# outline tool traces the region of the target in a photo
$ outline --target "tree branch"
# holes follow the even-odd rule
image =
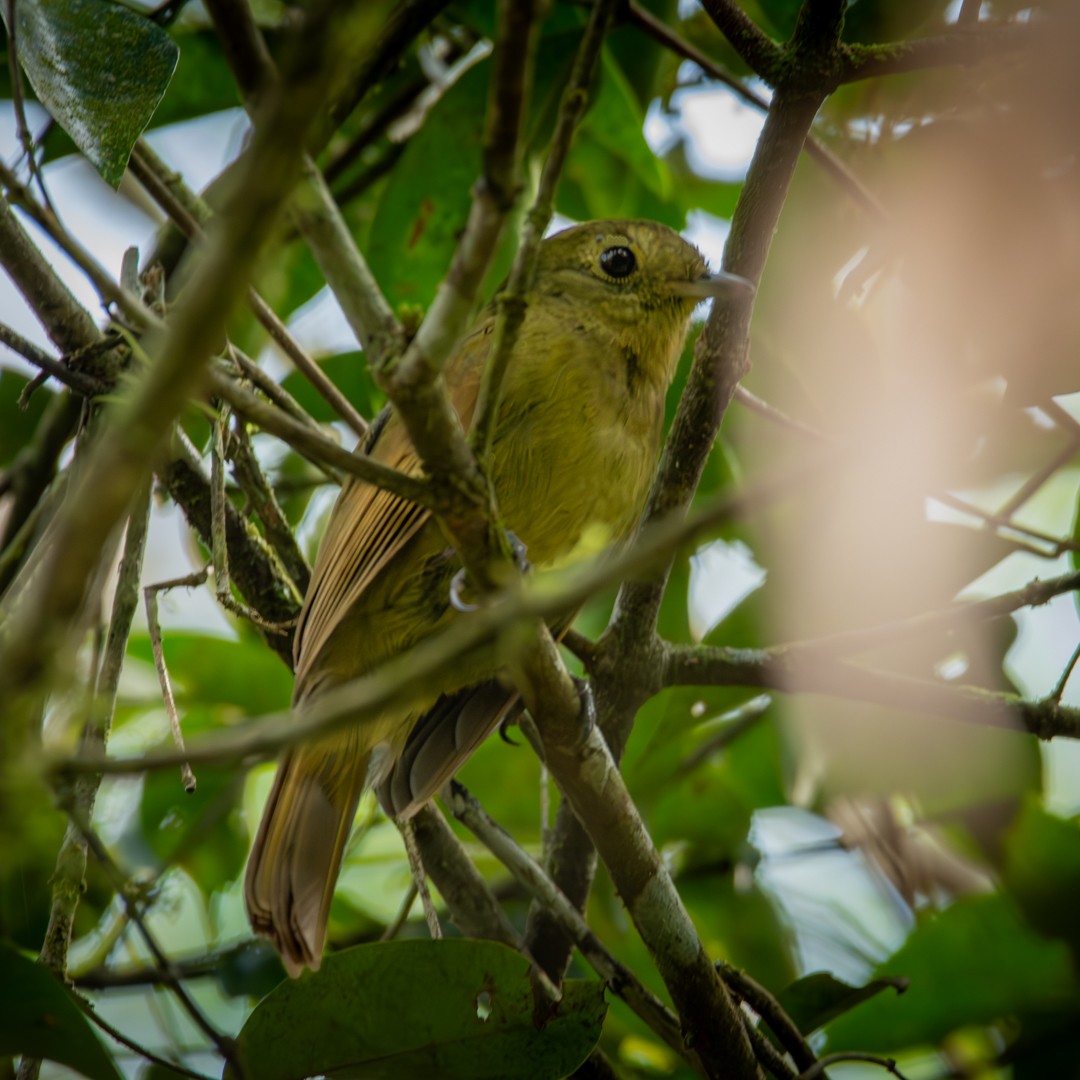
[[[385,488],[413,503],[431,508],[437,504],[428,481],[402,473],[360,453],[347,451],[321,433],[300,422],[270,403],[263,401],[245,389],[217,367],[211,367],[208,373],[209,392],[226,401],[240,414],[266,431],[276,436],[317,464],[325,464],[379,487]]]
[[[16,706],[68,646],[67,624],[81,603],[88,574],[127,501],[132,486],[148,470],[181,407],[203,382],[206,363],[222,336],[228,316],[251,275],[268,232],[267,226],[291,191],[299,170],[298,146],[302,144],[339,65],[343,44],[331,29],[344,14],[344,6],[330,4],[331,11],[313,12],[299,35],[296,71],[256,127],[239,185],[208,243],[200,269],[173,310],[169,333],[149,343],[156,360],[116,409],[73,484],[68,501],[56,520],[54,541],[24,601],[11,618],[11,631],[0,650],[0,684],[9,703]]]
[[[136,144],[130,163],[130,169],[151,196],[190,239],[203,238],[203,227],[214,217],[210,207],[197,195],[188,189],[179,176],[171,172],[143,139]],[[369,431],[367,422],[308,354],[253,286],[249,286],[247,294],[248,303],[256,318],[285,355],[331,407],[363,441]]]
[[[1022,24],[977,24],[960,26],[940,35],[911,41],[877,45],[845,45],[842,50],[844,63],[840,81],[846,83],[936,67],[972,65],[1022,48],[1037,48],[1040,38],[1051,28],[1043,26],[1038,29]]]
[[[561,98],[556,125],[545,159],[536,197],[525,219],[519,246],[505,287],[497,298],[498,314],[493,334],[491,351],[479,389],[471,442],[483,461],[488,458],[494,434],[502,385],[510,355],[525,318],[527,293],[532,285],[541,241],[553,214],[555,196],[572,140],[586,108],[589,89],[614,4],[605,0],[594,5],[568,81]],[[492,144],[489,167],[505,173],[512,171],[516,188],[517,162],[501,161],[495,151],[495,141],[505,123],[492,122],[489,126],[489,138]],[[513,0],[505,0],[508,11],[504,34],[511,39],[516,32]],[[531,54],[527,60],[531,70]]]
[[[673,1049],[703,1075],[700,1064],[693,1053],[687,1049],[680,1034],[678,1018],[638,980],[636,976],[610,953],[589,926],[575,906],[554,884],[538,863],[527,854],[504,829],[491,819],[473,796],[456,780],[450,784],[449,802],[455,817],[470,829],[533,897],[550,911],[593,969],[632,1010]]]
[[[769,102],[692,44],[684,39],[634,0],[630,0],[628,11],[631,22],[672,51],[700,67],[707,75],[729,87],[741,100],[765,113],[769,110]],[[805,150],[878,225],[889,222],[889,214],[879,200],[835,153],[810,132],[805,141]]]
[[[300,604],[260,540],[231,501],[225,500],[226,534],[231,572],[236,585],[244,599],[268,624],[280,626],[295,623]],[[199,454],[183,434],[176,432],[168,459],[156,468],[156,474],[172,499],[181,507],[188,522],[208,550],[212,548],[211,490]],[[266,643],[291,670],[293,633],[271,633],[260,630]]]
[[[149,486],[145,484],[133,501],[114,599],[100,675],[93,690],[81,741],[83,747],[97,753],[104,753],[112,723],[119,681],[132,621],[138,602],[139,586],[149,522],[150,504]],[[58,855],[52,882],[52,903],[44,939],[39,955],[39,962],[57,974],[63,982],[67,977],[67,960],[76,910],[86,885],[87,841],[80,831],[69,821]],[[91,820],[101,778],[99,774],[86,774],[77,778],[70,796],[77,811],[86,820]],[[19,1068],[18,1080],[37,1080],[41,1062],[24,1056]]]
[[[783,57],[783,48],[767,36],[741,8],[735,0],[702,0],[702,6],[712,21],[747,65],[769,85],[774,85],[776,69]]]
[[[1050,698],[1034,703],[1011,694],[924,680],[881,670],[864,668],[843,660],[831,660],[816,650],[793,646],[762,650],[745,650],[717,647],[666,645],[665,685],[733,685],[769,688],[791,693],[812,693],[860,701],[992,727],[1026,731],[1044,741],[1059,736],[1080,739],[1080,708],[1064,706]]]

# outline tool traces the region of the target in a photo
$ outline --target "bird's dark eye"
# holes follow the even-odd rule
[[[632,251],[624,246],[616,246],[604,250],[600,256],[600,265],[603,271],[611,277],[618,278],[624,278],[630,275],[637,267],[636,259]]]

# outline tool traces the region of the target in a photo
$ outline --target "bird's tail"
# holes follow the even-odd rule
[[[271,939],[291,976],[297,976],[305,966],[318,970],[322,955],[331,899],[358,802],[367,781],[373,747],[356,726],[330,738],[295,748],[281,762],[253,847],[245,878],[245,902],[253,929]]]

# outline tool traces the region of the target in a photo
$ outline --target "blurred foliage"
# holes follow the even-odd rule
[[[766,582],[733,600],[723,576],[690,569],[693,548],[679,552],[657,622],[666,640],[753,648],[903,619],[1080,565],[1078,431],[1052,410],[1078,387],[1075,224],[1080,218],[1075,40],[1067,35],[1035,65],[1011,59],[848,84],[826,102],[814,131],[888,207],[892,229],[879,228],[833,178],[803,155],[757,296],[748,389],[819,433],[816,438],[733,404],[697,495],[701,502],[740,490],[842,443],[843,461],[718,528],[709,543],[748,553]],[[1017,731],[984,730],[893,706],[779,692],[744,725],[740,718],[756,687],[671,688],[642,705],[623,763],[626,779],[710,954],[744,969],[774,993],[818,1049],[887,1052],[921,1079],[959,1075],[1018,1080],[1078,1074],[1080,799],[1051,780],[1070,763]],[[670,1050],[575,957],[561,1013],[538,1036],[524,959],[497,946],[454,939],[429,944],[414,912],[396,942],[376,945],[410,887],[398,834],[365,803],[330,915],[331,952],[318,975],[288,982],[272,949],[251,941],[240,899],[243,864],[268,786],[268,771],[200,766],[196,793],[187,796],[173,770],[103,784],[95,822],[208,1011],[238,1042],[253,1077],[346,1067],[366,1075],[563,1076],[598,1042],[623,1077],[690,1076]],[[465,224],[480,163],[492,59],[473,47],[494,33],[493,3],[451,3],[336,132],[319,158],[388,300],[410,326],[432,300]],[[727,227],[743,182],[700,163],[681,108],[701,74],[624,22],[610,33],[556,200],[564,218],[649,217],[679,228]],[[230,616],[227,632],[171,628],[166,607],[164,649],[188,737],[289,708],[291,677],[258,636]],[[101,1012],[141,1043],[167,1055],[204,1044],[157,1005],[139,1012],[108,979],[154,972],[101,867],[90,860],[70,964]],[[1050,691],[1067,657],[1018,663],[1030,625],[1021,620],[933,629],[858,658],[872,668],[998,690]],[[7,944],[0,948],[0,1055],[45,1054],[90,1077],[116,1075],[63,987]],[[26,951],[39,948],[48,915],[51,876],[64,825],[36,768],[17,763],[18,847],[0,862],[0,936]],[[149,38],[179,48],[179,62],[149,126],[179,125],[240,104],[223,50],[193,4],[168,31],[123,8]],[[489,812],[532,852],[541,849],[540,770],[532,751],[491,738],[461,772]],[[526,122],[525,201],[533,191],[586,12],[560,1],[544,23]],[[119,754],[171,745],[147,636],[138,631],[130,641],[112,743]],[[296,454],[261,436],[255,445],[304,550],[312,551],[334,491]],[[844,26],[848,42],[893,41],[942,32],[953,3],[856,0]],[[319,296],[324,282],[309,252],[286,226],[259,266],[258,288],[285,319]],[[25,375],[0,371],[0,468],[12,466],[40,434],[54,392],[43,387],[19,408]],[[595,932],[659,996],[666,992],[602,869],[587,908]],[[749,73],[701,10],[662,0],[647,7],[738,76]],[[365,417],[385,403],[360,352],[334,350],[319,363]],[[457,830],[520,930],[529,903],[489,855]],[[337,419],[318,393],[266,351],[261,360],[321,425]],[[746,0],[740,6],[776,39],[791,33],[799,0]],[[1053,478],[1010,511],[1011,532],[986,523],[1051,462]],[[594,638],[604,630],[614,598],[610,591],[584,607],[576,627]],[[510,266],[516,229],[508,228],[483,287],[487,300]],[[43,163],[73,152],[60,114],[41,144]],[[232,338],[258,356],[266,337],[249,315],[237,316]],[[46,734],[69,746],[69,702],[49,713]],[[692,339],[667,402],[670,422],[691,366]],[[856,840],[836,808],[845,806],[877,830]],[[693,591],[709,593],[708,626],[691,624]],[[289,30],[267,9],[272,52]],[[1038,534],[1074,540],[1066,555],[1051,551]],[[199,124],[173,130],[198,154]],[[1021,5],[992,2],[984,13],[1005,19]],[[97,94],[80,69],[72,93]],[[188,425],[204,448],[205,418]],[[12,93],[5,56],[0,97]],[[958,496],[983,514],[951,509]],[[45,1047],[39,1018],[55,1022]]]

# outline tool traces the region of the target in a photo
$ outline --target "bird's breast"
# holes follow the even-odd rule
[[[548,361],[539,364],[520,341],[508,368],[492,460],[494,486],[504,520],[526,545],[530,561],[541,567],[561,560],[583,541],[587,531],[599,542],[622,539],[637,521],[655,466],[662,434],[665,383],[651,377],[645,357],[610,340],[594,340],[585,335],[572,335],[564,342],[555,342],[555,363],[551,363],[552,341],[544,351]]]

